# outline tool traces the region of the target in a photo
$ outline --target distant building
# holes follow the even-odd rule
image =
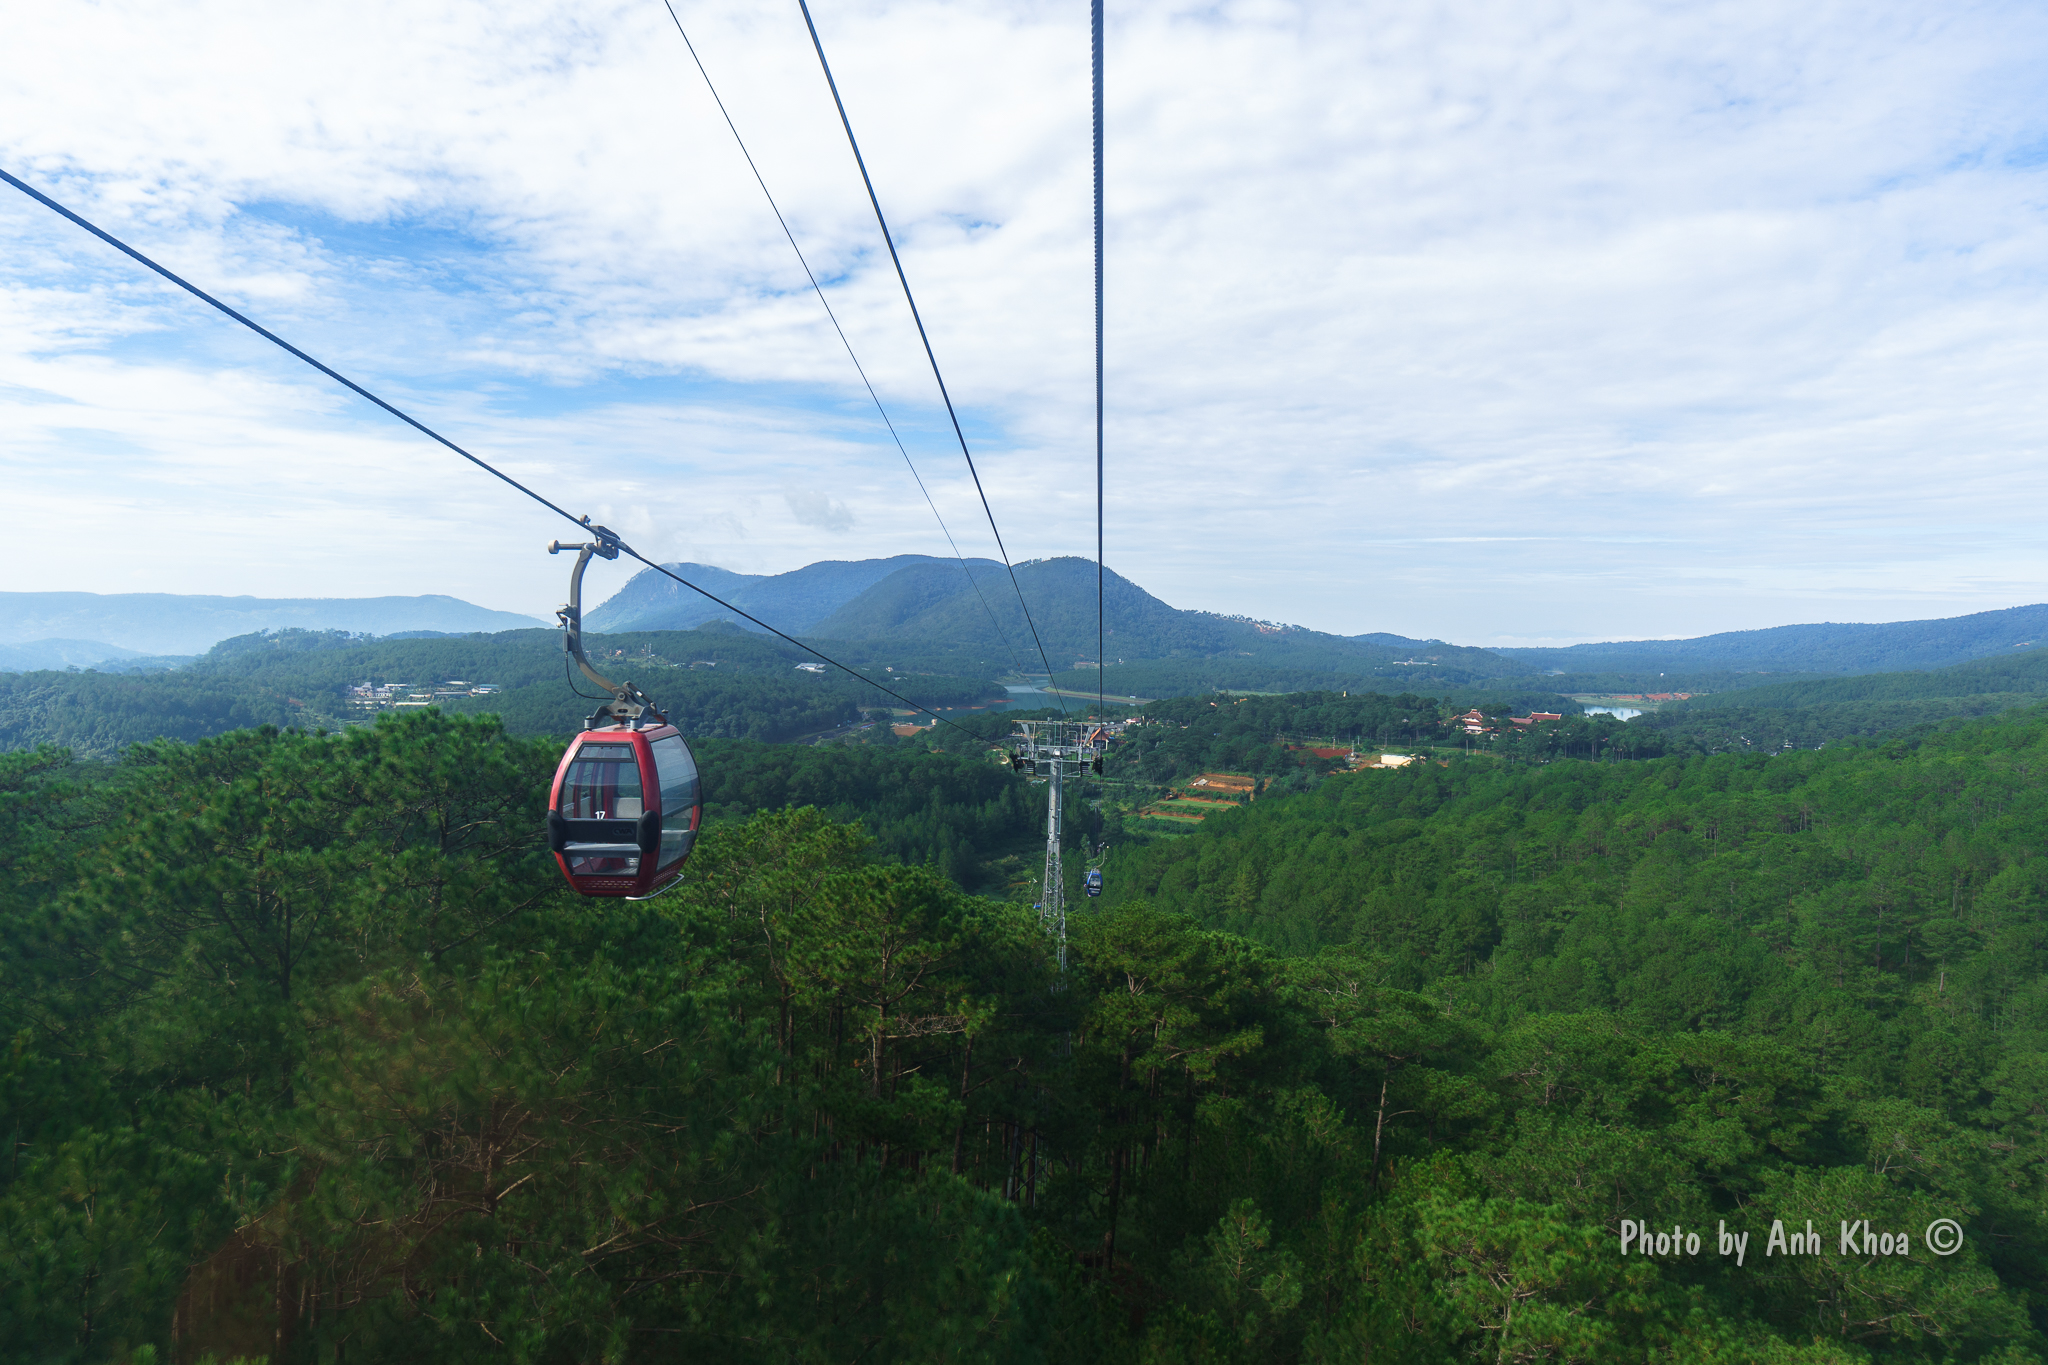
[[[349,704],[359,708],[374,710],[386,708],[416,708],[429,706],[441,699],[489,696],[501,691],[499,685],[461,680],[451,681],[422,688],[409,683],[399,682],[354,684],[348,688]]]

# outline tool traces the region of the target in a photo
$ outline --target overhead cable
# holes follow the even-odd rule
[[[955,555],[966,578],[982,605],[1020,676],[1025,672],[1022,662],[982,592],[897,431],[775,199],[670,0],[662,0],[719,111],[796,256],[869,395]]]
[[[1091,0],[1091,30],[1093,136],[1095,385],[1097,529],[1097,627],[1098,719],[1108,721],[1104,697],[1106,662],[1104,651],[1104,329],[1103,282],[1104,256],[1103,147],[1104,0]]]
[[[879,226],[957,440],[971,474],[999,550],[1051,685],[1052,669],[1008,555],[936,357],[879,200],[809,10],[807,0],[797,0]],[[1063,698],[1055,688],[1054,694],[1063,715],[1066,709]]]
[[[0,179],[12,186],[330,378],[585,531],[593,530],[586,519],[577,517],[392,404],[273,333],[240,312],[1,168]],[[613,537],[622,553],[871,687],[978,740],[982,738],[924,705],[915,702],[704,589]]]

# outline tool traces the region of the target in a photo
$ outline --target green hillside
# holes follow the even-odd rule
[[[784,631],[794,634],[811,632],[817,624],[885,578],[908,568],[932,568],[950,571],[953,589],[965,586],[959,561],[908,553],[883,559],[852,561],[821,561],[777,575],[748,575],[702,564],[680,563],[665,566],[689,582]],[[635,575],[625,587],[586,614],[586,627],[602,632],[665,631],[691,629],[716,620],[729,620],[750,630],[757,629],[699,593],[650,568]],[[975,559],[967,563],[978,572],[1002,568],[991,561]]]
[[[1715,695],[1696,698],[1673,708],[1691,712],[1731,706],[1754,708],[1783,708],[1855,702],[1887,701],[1891,702],[2010,693],[2048,693],[2048,647],[2011,652],[1947,668],[1870,674],[1846,678],[1798,680],[1744,689],[1739,696]]]
[[[449,712],[499,714],[514,734],[561,736],[578,728],[592,706],[587,680],[569,675],[557,632],[538,629],[487,635],[365,640],[339,632],[273,631],[226,641],[189,666],[145,672],[48,671],[0,675],[0,749],[55,744],[107,760],[132,744],[162,738],[192,740],[260,724],[337,729],[370,718],[348,695],[358,684],[403,682],[428,687],[454,678],[496,687],[488,696],[442,696],[435,703]],[[1671,705],[1631,722],[1624,750],[1637,756],[1684,749],[1766,751],[1801,748],[1995,712],[2048,692],[2048,649],[1936,671],[1787,682],[1745,677],[1757,685]],[[603,666],[650,689],[693,737],[783,741],[854,722],[863,708],[898,706],[895,700],[840,673],[798,670],[812,656],[795,645],[716,622],[697,631],[592,635],[590,647]],[[1464,664],[1494,656],[1438,646],[1418,666],[1374,665],[1358,643],[1333,656],[1326,636],[1290,631],[1261,635],[1255,626],[1162,608],[1177,629],[1189,615],[1198,629],[1251,632],[1266,654],[1113,662],[1103,675],[1111,703],[1128,710],[1128,696],[1213,698],[1220,691],[1296,694],[1295,707],[1322,693],[1427,696],[1438,709],[1578,713],[1580,705],[1550,688],[1576,679],[1487,676]],[[943,645],[863,640],[820,642],[839,658],[925,706],[977,706],[1004,695],[992,678],[1006,671],[1007,653],[980,643]],[[1054,682],[1074,693],[1092,693],[1097,675],[1091,668],[1057,674]],[[1504,738],[1487,744],[1522,757],[1526,744]],[[1302,728],[1276,719],[1274,730]]]
[[[1691,693],[1697,695],[1718,695],[1803,681],[1817,681],[1840,677],[1834,674],[1788,670],[1759,670],[1741,671],[1672,669],[1652,672],[1646,671],[1521,674],[1483,685],[1513,687],[1539,686],[1566,694],[1661,693]]]
[[[1151,690],[1126,685],[1123,691],[1154,696],[1213,689],[1212,677],[1312,678],[1326,685],[1331,675],[1409,677],[1426,671],[1432,684],[1522,674],[1528,670],[1489,651],[1431,644],[1432,661],[1405,671],[1396,665],[1410,655],[1405,648],[1172,607],[1110,571],[1104,575],[1103,648],[1114,669],[1137,670]],[[1035,669],[1033,625],[1062,686],[1076,685],[1072,664],[1093,661],[1096,653],[1096,568],[1092,561],[1063,557],[1018,566],[1018,586],[1031,609],[1030,623],[1000,570],[979,574],[986,602],[969,589],[955,567],[950,577],[941,566],[913,566],[887,578],[811,629],[815,637],[857,640],[874,650],[885,639],[908,644],[974,645],[998,651],[1004,638]],[[1086,670],[1087,687],[1094,686],[1093,670]]]
[[[618,629],[686,630],[729,615],[705,596],[650,568],[637,572],[622,589],[596,606],[585,609],[584,626],[591,631],[602,632]],[[666,565],[677,575],[730,602],[751,587],[766,581],[764,576],[744,574],[709,565],[684,562]]]
[[[1669,704],[1630,723],[1707,752],[1816,748],[1826,743],[1997,713],[2048,696],[2048,648],[1991,657],[1945,669],[1775,683]]]
[[[1019,565],[1013,590],[1009,573],[993,561],[971,560],[972,585],[958,562],[901,555],[891,560],[822,563],[772,578],[725,575],[733,600],[783,628],[801,632],[853,666],[890,663],[917,672],[1036,674],[1049,660],[1056,685],[1076,690],[1094,689],[1093,659],[1096,652],[1096,568],[1090,560],[1062,558]],[[1104,648],[1125,694],[1152,697],[1206,693],[1222,687],[1269,691],[1421,682],[1436,689],[1520,676],[1528,669],[1489,651],[1386,636],[1356,639],[1173,608],[1112,571],[1104,575]],[[720,613],[671,581],[644,572],[588,618],[596,629],[667,620],[706,620]],[[1031,607],[1030,621],[1018,603],[1018,589]]]
[[[970,590],[956,569],[949,579],[938,567],[906,569],[881,582],[812,628],[821,637],[996,642],[999,630],[1031,658],[1032,626],[1058,668],[1078,658],[1093,659],[1096,646],[1096,568],[1092,561],[1064,558],[1019,565],[1016,585],[1030,607],[1029,623],[1002,570],[977,576],[987,602]],[[1249,626],[1198,613],[1177,611],[1117,574],[1104,573],[1105,650],[1112,656],[1165,657],[1179,651],[1214,652],[1257,632]]]
[[[336,729],[371,718],[348,696],[351,686],[402,681],[428,687],[451,679],[496,686],[489,696],[440,698],[443,711],[500,714],[514,734],[562,736],[579,729],[592,707],[592,683],[569,675],[559,632],[537,629],[489,635],[366,641],[338,632],[285,631],[227,640],[189,667],[138,675],[71,671],[0,675],[0,749],[27,749],[49,743],[108,760],[132,744],[160,738],[192,740],[258,724]],[[639,682],[691,736],[783,740],[855,721],[863,707],[898,705],[878,691],[839,674],[798,671],[812,657],[796,645],[729,628],[587,637],[590,652],[615,678]],[[888,676],[891,687],[925,705],[973,705],[1003,693],[987,675],[960,677],[922,669]]]
[[[820,638],[866,640],[944,638],[994,646],[1000,643],[989,618],[1021,628],[1023,624],[1007,571],[1001,564],[976,560],[964,574],[959,564],[937,562],[899,568],[815,622],[810,631]],[[906,628],[929,612],[958,598],[963,609],[982,613],[978,628],[970,620],[967,634],[940,626]],[[1028,632],[1024,632],[1021,648],[1029,656],[1032,648]]]
[[[1112,660],[1099,682],[1111,700],[1131,696],[1158,698],[1212,694],[1217,691],[1280,692],[1311,690],[1406,690],[1416,687],[1436,694],[1473,687],[1497,689],[1495,700],[1532,693],[1554,698],[1553,679],[1524,677],[1483,651],[1438,647],[1435,660],[1411,665],[1384,655],[1376,657],[1326,652],[1319,645],[1329,637],[1309,636],[1303,640],[1259,641],[1261,657],[1244,657],[1252,651],[1234,651],[1202,658]],[[1062,689],[1091,694],[1098,688],[1098,676],[1092,668],[1056,673],[1051,681]]]
[[[2048,638],[2048,604],[1915,623],[1797,625],[1679,640],[1613,642],[1557,648],[1481,649],[1376,632],[1349,637],[1172,607],[1116,573],[1104,574],[1102,649],[1114,674],[1101,680],[1106,693],[1149,698],[1241,691],[1423,688],[1435,693],[1486,685],[1517,693],[1687,692],[1717,695],[1851,674],[1941,669],[1988,656],[1987,663]],[[1024,563],[1011,575],[992,560],[969,561],[972,583],[956,561],[907,554],[877,561],[823,561],[779,576],[742,575],[704,565],[678,566],[711,589],[779,626],[852,651],[859,660],[948,653],[973,660],[954,671],[1052,669],[1056,687],[1095,691],[1097,576],[1093,562],[1071,557]],[[649,570],[589,615],[593,629],[640,630],[702,625],[729,613]],[[1891,719],[1867,716],[1821,726],[1847,734],[1883,729]],[[1829,701],[1876,699],[1847,693]]]
[[[1749,708],[1733,704],[1697,711],[1674,708],[1640,716],[1629,722],[1631,728],[1660,736],[1675,749],[1691,748],[1703,752],[1776,752],[1791,749],[1814,749],[1829,744],[1884,735],[1990,715],[2041,700],[2041,692],[2028,692]]]
[[[10,645],[0,645],[0,672],[59,670],[74,666],[83,667],[136,659],[138,652],[87,640],[41,639]]]

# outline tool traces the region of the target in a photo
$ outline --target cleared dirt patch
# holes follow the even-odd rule
[[[1256,787],[1256,778],[1246,775],[1222,773],[1202,773],[1188,784],[1189,795],[1194,794],[1198,790],[1208,793],[1229,796],[1252,793]]]

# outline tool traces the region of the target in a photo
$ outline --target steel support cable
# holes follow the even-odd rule
[[[808,262],[705,67],[670,0],[662,0],[707,88],[800,264],[870,397],[962,568],[963,573],[982,605],[1020,676],[1025,672],[1021,661],[972,574],[906,448]]]
[[[564,661],[565,681],[570,688],[573,694],[583,699],[603,701],[609,699],[603,696],[582,693],[574,677],[569,657],[565,651]]]
[[[967,464],[1016,595],[1051,685],[1052,669],[1017,579],[947,388],[895,244],[823,48],[806,0],[797,0],[804,19],[896,273],[961,450]],[[1063,699],[1057,691],[1053,693],[1063,715],[1066,711]]]
[[[0,179],[330,378],[585,531],[594,529],[584,521],[372,392],[273,333],[240,312],[1,168]],[[982,738],[926,706],[917,703],[687,580],[613,536],[612,541],[622,553],[871,687],[977,740]]]
[[[1097,626],[1098,716],[1106,723],[1104,636],[1104,319],[1103,286],[1104,253],[1103,146],[1104,0],[1091,0],[1092,105],[1093,113],[1093,188],[1096,464],[1097,520]]]

